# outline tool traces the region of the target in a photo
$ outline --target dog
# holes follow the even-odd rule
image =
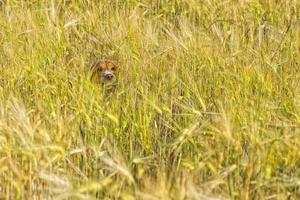
[[[112,83],[116,80],[117,66],[114,61],[110,60],[98,60],[90,67],[91,79],[94,82],[99,84]]]

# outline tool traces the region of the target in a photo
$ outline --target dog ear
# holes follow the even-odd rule
[[[99,60],[95,62],[90,66],[89,71],[89,73],[90,79],[96,82],[97,82],[99,78],[97,74],[97,70],[99,67],[100,62]]]
[[[93,72],[97,66],[97,62],[98,61],[94,62],[90,65],[89,70],[89,72]]]
[[[102,61],[98,60],[96,61],[91,65],[89,70],[92,71],[90,72],[96,71],[97,67],[98,68]]]

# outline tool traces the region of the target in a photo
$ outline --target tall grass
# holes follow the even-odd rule
[[[93,0],[71,1],[63,0],[37,1],[8,0],[0,2],[0,76],[1,80],[0,95],[0,199],[246,199],[300,199],[300,88],[300,22],[300,3],[295,0],[262,1],[180,0],[149,0],[137,1],[133,0],[99,1]],[[103,86],[96,85],[89,80],[86,68],[99,57],[117,60],[120,67],[116,90],[110,92]]]

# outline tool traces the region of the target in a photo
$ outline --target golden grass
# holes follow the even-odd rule
[[[0,170],[0,199],[204,199],[300,199],[300,169],[300,92],[299,88],[300,72],[300,18],[298,1],[273,1],[169,0],[133,0],[99,1],[93,0],[71,1],[63,0],[37,1],[7,0],[0,2]],[[109,94],[104,88],[90,82],[85,68],[97,58],[117,59],[121,68],[116,90]]]

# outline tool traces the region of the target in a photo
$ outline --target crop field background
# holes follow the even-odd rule
[[[0,199],[143,199],[156,200],[179,199],[219,200],[232,199],[300,199],[300,2],[296,0],[126,0],[103,1],[91,0],[0,0]],[[87,68],[97,59],[111,59],[116,61],[120,67],[115,88],[108,85],[98,85],[90,81]]]

